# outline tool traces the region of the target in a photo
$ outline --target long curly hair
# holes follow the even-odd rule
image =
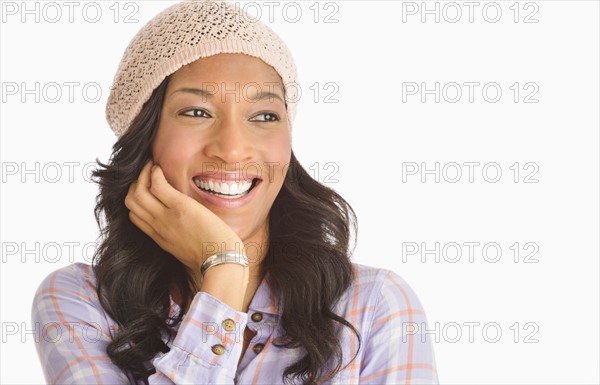
[[[155,90],[127,131],[114,145],[107,165],[96,159],[99,167],[91,174],[99,187],[94,214],[100,230],[100,243],[92,262],[101,306],[120,328],[107,347],[107,353],[114,364],[137,380],[146,383],[155,370],[148,362],[159,352],[167,353],[170,349],[162,338],[174,339],[175,335],[172,328],[183,320],[183,311],[175,318],[169,316],[171,289],[181,293],[181,309],[187,309],[198,289],[188,268],[157,244],[130,221],[124,201],[130,184],[136,180],[145,162],[152,158],[151,145],[157,129],[166,88],[169,80],[168,76]],[[280,291],[282,312],[280,323],[285,333],[282,339],[272,340],[275,346],[289,348],[303,347],[307,354],[284,370],[282,382],[289,383],[315,384],[333,378],[342,368],[342,351],[338,331],[340,324],[350,328],[357,337],[360,351],[361,335],[352,324],[332,311],[333,307],[354,280],[350,257],[355,247],[349,248],[351,231],[357,232],[357,218],[350,205],[336,192],[313,179],[297,161],[292,150],[290,165],[282,187],[272,206],[269,216],[269,247],[261,266],[261,272],[269,272],[272,288]],[[332,370],[326,371],[330,359],[334,362]]]

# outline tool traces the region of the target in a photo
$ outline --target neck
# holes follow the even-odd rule
[[[268,220],[266,220],[264,226],[247,238],[243,240],[245,254],[249,262],[249,282],[246,290],[243,308],[244,311],[247,312],[248,307],[256,291],[260,285],[264,277],[265,273],[262,267],[262,263],[268,251],[268,243],[269,237]]]

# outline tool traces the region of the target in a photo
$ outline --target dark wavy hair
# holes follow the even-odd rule
[[[175,338],[172,328],[183,320],[183,310],[175,319],[169,316],[170,301],[169,296],[172,289],[181,292],[181,309],[187,309],[198,289],[188,268],[159,246],[131,222],[124,201],[130,184],[136,180],[145,162],[152,158],[151,145],[157,129],[166,88],[169,80],[168,76],[153,93],[127,131],[114,145],[108,165],[96,160],[99,166],[92,175],[99,188],[94,212],[100,231],[100,243],[92,262],[100,303],[108,315],[118,323],[120,329],[107,346],[107,353],[114,364],[137,380],[146,383],[155,370],[148,362],[159,352],[167,353],[170,349],[161,337]],[[290,165],[281,190],[273,203],[269,216],[269,247],[260,268],[262,273],[270,272],[270,285],[281,293],[282,314],[280,322],[285,334],[283,338],[271,341],[275,346],[289,348],[303,347],[307,354],[284,370],[282,381],[293,384],[297,378],[304,384],[314,384],[331,379],[341,368],[343,358],[338,331],[340,324],[350,328],[358,338],[359,348],[350,362],[356,358],[361,345],[361,336],[353,325],[331,310],[354,279],[350,258],[356,245],[349,249],[350,232],[358,233],[356,216],[350,205],[336,192],[313,179],[297,161],[292,151]],[[336,360],[333,369],[327,373],[325,369],[330,359]]]

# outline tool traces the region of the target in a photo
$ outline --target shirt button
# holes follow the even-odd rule
[[[217,345],[213,345],[212,348],[211,347],[213,353],[217,355],[221,355],[225,352],[225,348],[224,346],[220,344],[215,344]]]
[[[254,345],[253,349],[256,354],[258,354],[263,350],[264,346],[265,345],[261,343],[257,343],[259,344]]]
[[[251,319],[255,322],[260,322],[263,318],[263,317],[262,313],[258,312],[252,314]]]
[[[222,322],[222,324],[223,328],[227,331],[233,331],[235,328],[235,322],[231,319],[227,319]]]

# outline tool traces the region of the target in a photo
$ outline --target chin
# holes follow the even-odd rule
[[[250,229],[246,228],[248,227],[243,224],[239,224],[239,218],[224,218],[220,215],[216,214],[236,233],[236,234],[242,241],[250,235]]]
[[[260,238],[260,234],[262,226],[258,223],[253,222],[249,224],[247,223],[241,224],[236,221],[232,223],[230,222],[226,222],[238,236],[243,242],[245,242],[252,238],[254,242],[258,242]]]

